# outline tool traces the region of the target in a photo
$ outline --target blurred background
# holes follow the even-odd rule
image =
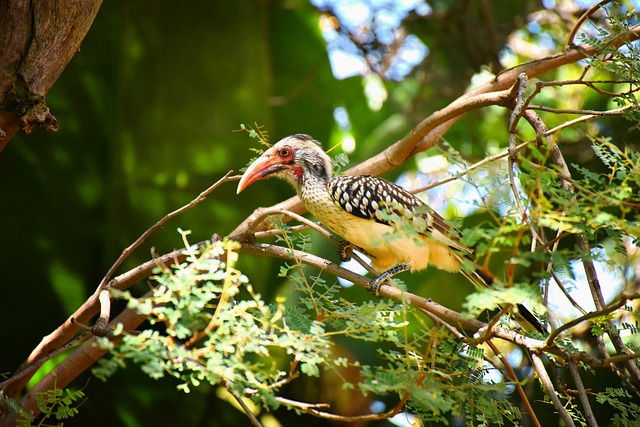
[[[238,129],[243,125],[263,128],[273,142],[291,133],[309,133],[329,147],[344,143],[332,153],[346,152],[354,165],[397,141],[423,119],[502,68],[560,51],[573,22],[592,2],[546,1],[297,0],[187,1],[181,2],[105,1],[81,49],[48,95],[48,102],[61,127],[58,133],[18,134],[0,155],[0,320],[3,326],[0,372],[10,374],[39,342],[86,300],[123,249],[160,218],[190,201],[229,170],[239,171],[253,156],[257,142]],[[75,383],[89,395],[78,416],[64,425],[123,426],[230,426],[247,424],[247,418],[216,396],[216,388],[205,385],[188,395],[176,391],[173,380],[153,381],[131,366],[104,384],[87,374]],[[120,273],[149,259],[153,250],[160,255],[183,245],[176,228],[192,230],[191,242],[227,234],[257,207],[271,205],[294,194],[286,183],[254,184],[238,197],[233,183],[224,185],[200,205],[168,223],[128,259]],[[472,163],[507,146],[506,111],[490,108],[465,116],[446,135],[446,142]],[[403,277],[413,289],[458,309],[472,286],[448,274],[445,279],[460,286],[436,286],[440,272]],[[281,261],[243,256],[239,266],[266,299],[286,290],[286,283],[276,277]],[[389,174],[388,179],[427,183],[447,174],[442,150],[434,149]],[[568,163],[597,164],[582,130],[563,134]],[[468,201],[441,190],[432,193],[432,206],[449,218],[469,214]],[[634,144],[623,119],[608,119],[605,131],[622,143]],[[580,108],[607,109],[609,99],[597,97],[579,100]],[[314,252],[337,261],[331,246],[314,235]],[[544,78],[579,77],[580,65],[571,65]],[[281,413],[277,418],[286,426],[301,421],[295,414]],[[371,298],[361,289],[347,289],[346,299]],[[572,102],[569,91],[554,103]],[[327,425],[325,421],[309,418],[308,425]]]

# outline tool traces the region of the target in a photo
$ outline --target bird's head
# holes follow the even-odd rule
[[[326,183],[331,178],[333,166],[330,158],[324,151],[320,143],[308,135],[302,134],[297,134],[283,138],[267,150],[249,166],[243,175],[237,187],[238,194],[252,183],[259,180],[274,177],[286,180],[299,190],[305,179],[317,178]]]

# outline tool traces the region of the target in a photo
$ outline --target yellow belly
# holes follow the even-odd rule
[[[372,262],[372,267],[381,272],[403,263],[410,263],[412,271],[422,270],[431,265],[447,271],[457,271],[461,268],[459,259],[451,249],[442,243],[429,239],[424,236],[413,233],[407,234],[391,226],[373,221],[364,219],[349,214],[341,216],[339,221],[319,219],[334,232],[349,242],[361,248],[373,257]]]
[[[361,248],[373,257],[371,266],[378,271],[382,272],[403,263],[409,263],[412,271],[422,270],[431,265],[447,271],[459,271],[461,266],[459,258],[446,242],[452,242],[448,237],[436,231],[430,238],[416,233],[407,233],[398,228],[371,220],[358,217],[346,211],[334,203],[325,189],[312,187],[301,197],[309,211],[329,229],[347,241]]]

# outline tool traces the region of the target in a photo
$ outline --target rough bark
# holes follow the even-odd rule
[[[20,130],[30,133],[38,128],[55,131],[59,127],[56,119],[49,109],[45,97],[72,58],[78,51],[83,40],[92,24],[103,0],[90,0],[55,2],[32,0],[6,0],[0,3],[0,151],[2,151],[13,135]]]

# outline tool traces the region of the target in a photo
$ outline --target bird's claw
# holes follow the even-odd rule
[[[352,259],[353,254],[353,250],[359,250],[365,252],[360,248],[345,240],[341,240],[337,245],[337,250],[339,257],[342,262],[346,262]]]
[[[367,289],[375,296],[379,296],[379,293],[381,285],[383,284],[386,279],[386,277],[380,276],[378,276],[369,281],[367,285]]]
[[[409,263],[404,263],[396,266],[382,273],[378,276],[372,279],[367,286],[367,289],[371,291],[374,296],[378,296],[381,285],[383,284],[394,275],[407,270],[411,268]]]

